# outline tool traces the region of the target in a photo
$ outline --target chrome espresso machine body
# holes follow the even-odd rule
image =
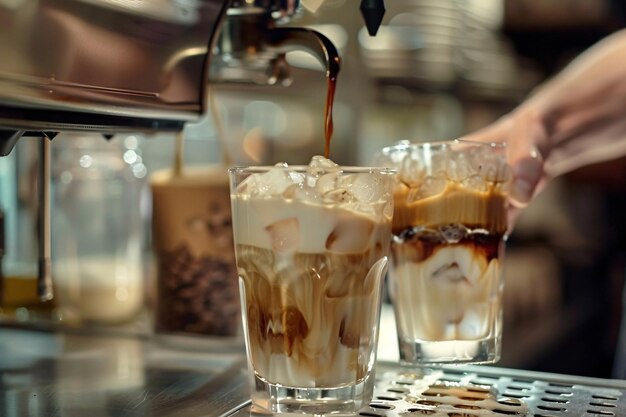
[[[7,154],[13,141],[27,132],[92,131],[110,134],[125,131],[178,131],[185,122],[197,119],[206,109],[206,94],[209,71],[216,76],[211,81],[285,83],[284,54],[290,50],[308,50],[328,67],[336,56],[336,50],[329,40],[315,31],[295,28],[277,28],[278,24],[290,20],[300,9],[299,0],[31,0],[16,0],[0,3],[0,155]],[[360,8],[373,34],[380,24],[384,10],[382,0],[364,0]]]
[[[298,0],[14,0],[0,3],[0,156],[7,155],[21,136],[35,136],[46,138],[40,141],[39,188],[39,295],[44,299],[51,299],[50,264],[49,173],[50,169],[49,142],[60,131],[88,131],[101,133],[107,138],[118,132],[147,132],[180,131],[186,122],[198,119],[207,109],[207,89],[210,82],[248,82],[285,85],[289,80],[289,69],[285,57],[286,51],[305,50],[314,55],[328,70],[338,65],[339,57],[333,44],[320,33],[308,29],[278,27],[295,16],[301,6]],[[383,0],[363,0],[360,5],[368,29],[373,35],[380,25],[384,11]]]

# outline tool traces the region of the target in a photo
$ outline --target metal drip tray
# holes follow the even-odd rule
[[[371,405],[358,412],[356,417],[402,417],[421,416],[444,417],[493,417],[516,416],[548,417],[585,416],[593,417],[606,416],[626,416],[626,381],[578,377],[483,366],[449,367],[438,369],[417,369],[403,368],[393,364],[378,364],[376,387]],[[246,406],[230,415],[236,417],[251,417],[250,407]]]
[[[366,417],[381,417],[423,415],[454,417],[491,416],[503,417],[508,415],[545,417],[578,416],[626,416],[626,381],[585,378],[476,366],[472,367],[416,370],[404,369],[380,369],[373,400],[370,406],[357,414]]]

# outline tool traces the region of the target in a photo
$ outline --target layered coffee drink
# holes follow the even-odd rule
[[[391,227],[393,174],[390,170],[358,168],[343,169],[323,157],[314,157],[309,167],[289,167],[284,164],[265,169],[250,168],[230,171],[234,181],[231,195],[234,233],[248,355],[254,375],[252,403],[277,411],[282,409],[267,405],[276,400],[271,387],[308,391],[309,400],[337,401],[335,407],[353,397],[354,392],[364,392],[364,383],[373,384],[372,372],[375,359],[383,277],[386,270]],[[362,397],[357,404],[349,404],[355,409],[367,403],[368,398]],[[290,399],[297,403],[297,394]]]
[[[157,264],[157,296],[155,322],[155,330],[160,335],[182,335],[215,336],[223,341],[227,338],[236,338],[240,331],[240,313],[236,269],[231,222],[229,186],[227,167],[220,165],[187,169],[179,173],[171,170],[158,171],[151,176],[151,186],[153,198],[153,243]]]
[[[385,162],[399,169],[394,194],[394,207],[392,250],[392,261],[390,267],[390,293],[395,309],[401,359],[406,362],[492,362],[498,359],[501,331],[501,270],[507,224],[507,189],[510,172],[504,158],[504,149],[502,145],[476,144],[458,141],[436,144],[400,145],[383,150]]]

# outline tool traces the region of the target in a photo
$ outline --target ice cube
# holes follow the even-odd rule
[[[488,184],[481,175],[473,175],[467,178],[461,182],[462,186],[469,189],[481,192],[486,192],[488,189]]]
[[[288,187],[283,193],[283,197],[293,199],[306,201],[311,202],[321,202],[321,195],[317,192],[315,188],[310,187],[304,183],[294,183]]]
[[[439,268],[432,273],[431,278],[438,281],[442,283],[453,283],[451,284],[461,283],[466,280],[466,279],[458,263],[452,261],[444,265]]]
[[[326,249],[332,252],[345,253],[360,253],[366,250],[370,242],[370,237],[374,228],[374,223],[368,218],[363,216],[347,214],[339,217],[333,230],[328,236],[326,242]]]
[[[240,195],[252,195],[259,187],[259,178],[262,174],[252,174],[246,178],[240,183],[238,185],[236,189],[236,193]]]
[[[487,162],[484,167],[482,175],[485,180],[491,182],[504,182],[508,181],[511,177],[510,169],[506,161],[500,158],[491,158],[491,160]]]
[[[384,209],[384,205],[380,204],[366,203],[355,202],[353,203],[349,203],[341,206],[347,210],[379,217],[381,216]]]
[[[504,156],[493,152],[486,152],[484,149],[483,152],[477,153],[474,156],[475,160],[473,164],[479,168],[479,173],[485,181],[492,182],[505,182],[509,181],[512,175],[511,170]]]
[[[405,229],[396,236],[394,236],[394,241],[399,244],[408,242],[417,241],[423,229],[420,225],[415,227],[410,227]]]
[[[462,225],[458,224],[450,224],[439,227],[439,231],[444,240],[448,243],[452,244],[457,243],[463,239],[469,232],[467,228]]]
[[[407,155],[402,161],[399,170],[398,175],[398,179],[410,187],[414,187],[423,182],[424,178],[426,175],[426,170],[424,165],[419,159],[415,158],[411,155]]]
[[[337,188],[337,180],[339,176],[338,171],[333,173],[329,173],[321,175],[312,186],[314,186],[317,192],[321,195],[323,195]],[[308,185],[312,185],[310,184],[307,182]]]
[[[481,338],[487,335],[489,327],[489,309],[487,303],[477,303],[467,308],[463,317],[463,318],[457,326],[458,335],[460,339],[472,340]]]
[[[449,159],[447,165],[446,170],[446,174],[449,179],[456,182],[461,182],[473,174],[473,169],[471,163],[468,156],[462,153],[458,153],[454,155],[454,157]]]
[[[453,300],[456,302],[450,303],[447,307],[446,316],[447,322],[452,324],[456,324],[460,323],[463,319],[464,315],[464,303],[460,303],[459,304],[457,300]]]
[[[293,183],[297,183],[299,184],[304,183],[306,176],[302,173],[294,171],[289,171],[289,176],[291,180]]]
[[[348,189],[343,188],[339,188],[329,191],[322,195],[322,199],[324,203],[350,203],[357,202],[355,198]]]
[[[300,237],[300,230],[299,221],[296,217],[279,220],[264,228],[269,235],[269,237],[273,250],[280,253],[292,253],[296,251],[299,245]]]
[[[311,160],[308,166],[307,171],[308,175],[315,177],[319,177],[325,173],[333,172],[337,172],[339,169],[338,165],[329,159],[323,157],[323,156],[315,155]]]
[[[454,248],[454,259],[458,264],[464,276],[467,280],[469,284],[473,286],[477,284],[481,279],[483,277],[488,266],[487,261],[482,253],[476,251],[468,247],[459,246],[459,247]]]
[[[387,191],[386,183],[386,179],[382,174],[374,173],[369,173],[365,174],[356,174],[351,177],[352,181],[349,189],[358,202],[363,203],[371,203],[381,201]]]
[[[509,182],[513,176],[512,169],[510,165],[503,159],[498,159],[497,176],[497,182],[504,183]]]
[[[424,179],[419,188],[419,198],[425,198],[441,194],[445,189],[447,185],[447,179],[441,177],[429,176]]]
[[[257,177],[256,184],[257,188],[253,194],[265,196],[281,195],[288,187],[294,184],[294,180],[288,171],[282,166],[276,165],[277,169],[271,169]]]
[[[453,157],[452,151],[446,148],[444,151],[433,153],[430,159],[429,164],[429,171],[430,175],[437,176],[447,176],[446,172],[451,161]]]
[[[457,245],[450,247],[450,246],[439,249],[425,264],[426,269],[425,274],[440,284],[445,285],[463,285],[471,288],[479,282],[487,268],[487,262],[482,254],[476,253],[471,249],[467,247]]]

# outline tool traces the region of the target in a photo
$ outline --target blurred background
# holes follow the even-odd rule
[[[617,0],[388,0],[384,24],[376,38],[368,37],[351,0],[325,0],[315,14],[306,12],[293,25],[308,25],[327,35],[339,49],[344,62],[338,80],[330,158],[341,164],[368,164],[376,150],[400,140],[441,140],[455,138],[490,123],[513,108],[537,86],[598,40],[626,26],[626,3]],[[509,242],[505,270],[505,320],[503,356],[499,366],[610,378],[621,316],[626,250],[626,159],[579,170],[554,182],[523,214]],[[216,112],[185,128],[184,163],[194,165],[221,162],[225,153],[237,164],[305,163],[324,149],[323,122],[326,80],[319,64],[304,54],[292,53],[287,56],[294,69],[292,85],[285,88],[218,84],[211,89]],[[172,166],[175,143],[173,134],[156,136],[118,135],[107,144],[102,138],[85,136],[80,143],[61,136],[53,141],[53,170],[56,201],[54,239],[63,239],[78,229],[81,234],[98,233],[81,223],[67,220],[68,208],[74,208],[82,193],[99,189],[78,184],[76,166],[91,166],[95,157],[106,158],[98,178],[118,178],[128,192],[102,187],[102,205],[123,218],[131,206],[141,215],[130,220],[117,238],[141,248],[131,250],[149,266],[150,173]],[[54,313],[54,302],[40,303],[33,299],[36,268],[34,181],[35,175],[35,141],[25,138],[10,156],[0,159],[0,207],[5,213],[7,253],[4,259],[5,293],[2,312],[25,322]],[[126,294],[130,312],[138,302],[150,303],[150,290],[146,290],[145,301],[133,291]],[[115,197],[129,205],[124,208],[111,203]],[[150,281],[150,267],[141,279]],[[309,0],[310,8],[322,2]]]

